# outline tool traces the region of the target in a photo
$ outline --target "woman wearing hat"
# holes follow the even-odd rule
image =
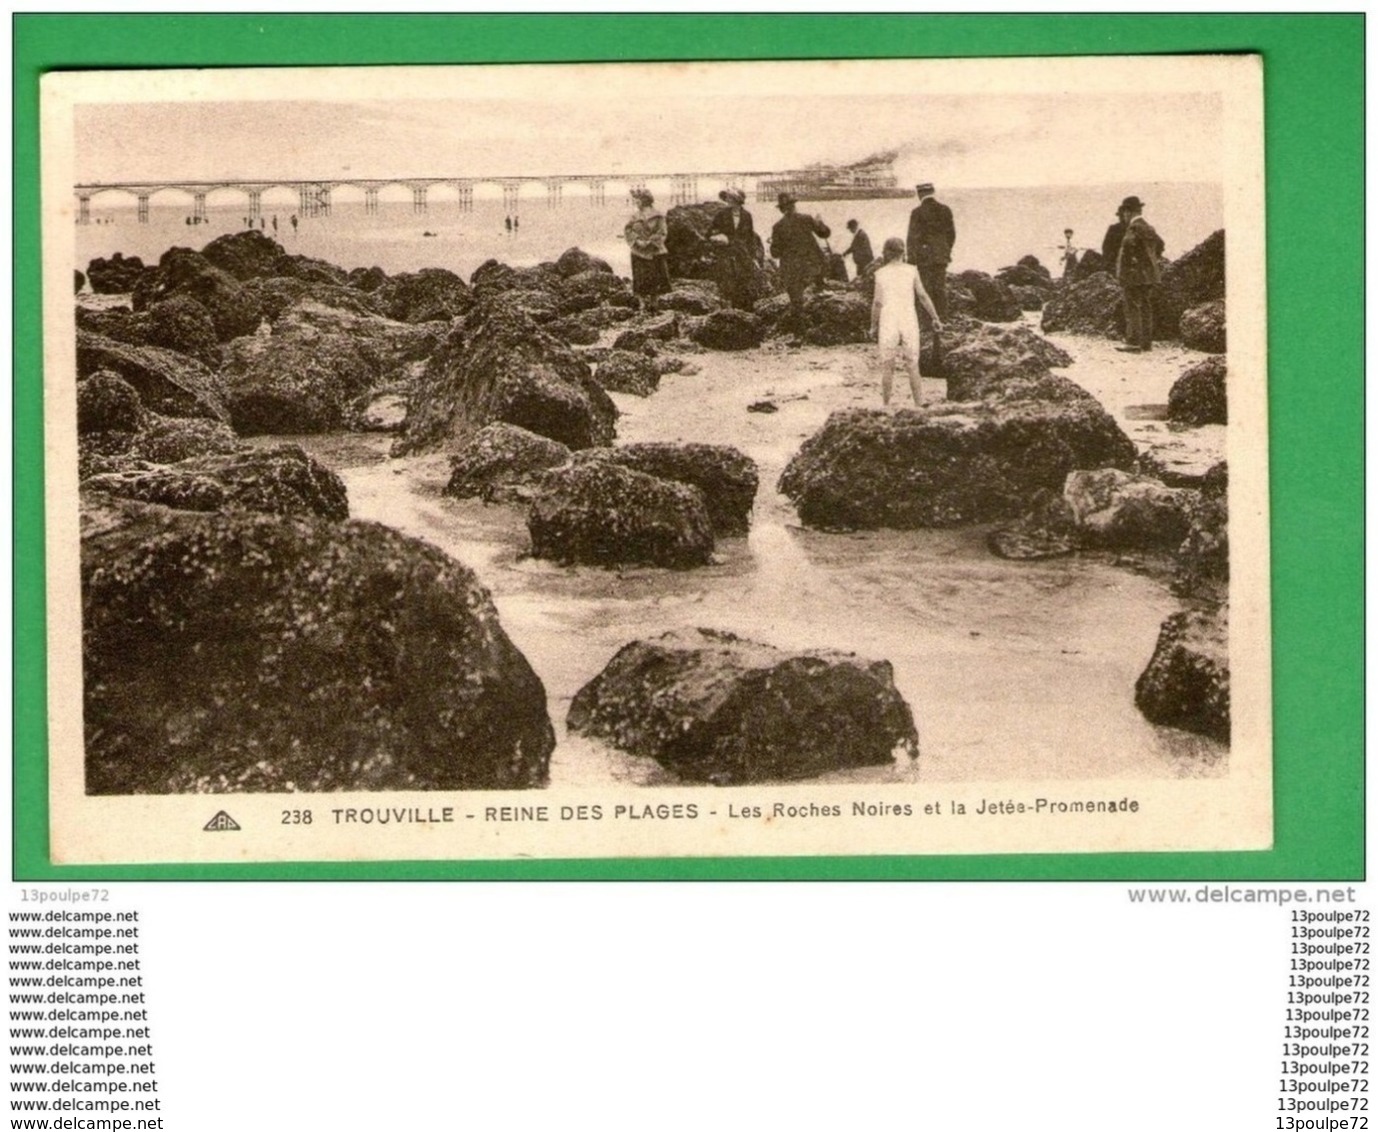
[[[624,234],[631,251],[633,294],[646,299],[663,294],[670,289],[666,243],[667,231],[665,217],[655,209],[653,196],[646,188],[632,191],[632,198],[638,203],[638,211],[625,226]]]
[[[751,214],[744,209],[746,195],[736,188],[728,188],[719,193],[719,199],[729,206],[715,215],[710,225],[710,240],[726,246],[724,253],[715,257],[715,277],[724,299],[737,309],[750,310],[755,300],[755,276],[761,253],[761,244],[755,233]]]

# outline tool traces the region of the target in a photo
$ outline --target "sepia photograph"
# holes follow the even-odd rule
[[[637,64],[48,74],[42,91],[51,805],[54,857],[62,863],[1258,849],[1272,844],[1262,69],[1256,56],[1099,59]]]

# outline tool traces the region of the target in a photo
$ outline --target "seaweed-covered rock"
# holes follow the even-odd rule
[[[120,376],[137,391],[144,407],[166,416],[189,417],[208,417],[228,421],[229,414],[221,394],[216,376],[200,362],[179,353],[156,347],[131,345],[79,330],[77,334],[77,371],[79,380],[102,370],[110,371]]]
[[[369,294],[378,291],[389,278],[387,274],[382,268],[375,265],[368,268],[354,268],[348,274],[348,283],[350,287]]]
[[[1083,277],[1063,288],[1043,306],[1040,328],[1046,333],[1071,333],[1121,339],[1124,333],[1123,295],[1119,283],[1109,274],[1100,272]]]
[[[579,563],[606,566],[638,564],[682,568],[708,564],[714,548],[713,528],[702,492],[685,484],[674,483],[599,459],[576,462],[548,473],[527,517],[533,556],[568,564]]]
[[[1225,356],[1216,355],[1186,369],[1170,388],[1168,403],[1168,419],[1185,425],[1227,424],[1227,366]]]
[[[649,343],[666,342],[677,338],[679,331],[679,317],[674,311],[668,311],[637,319],[618,335],[613,344],[615,350],[643,351]]]
[[[1010,322],[1020,320],[1023,311],[1007,284],[979,271],[967,270],[952,276],[954,292],[964,291],[972,297],[969,304],[957,303],[952,305],[954,310],[988,322]]]
[[[645,353],[614,349],[600,359],[594,371],[595,380],[606,390],[646,397],[657,390],[661,374],[654,360]]]
[[[538,486],[546,470],[564,464],[570,458],[570,451],[565,445],[510,424],[495,422],[482,428],[450,458],[451,475],[444,492],[461,498],[481,497],[485,502],[528,501]]]
[[[1173,591],[1182,596],[1219,603],[1227,599],[1229,577],[1228,468],[1223,462],[1213,466],[1205,475],[1189,514],[1190,524],[1186,536],[1177,551]]]
[[[207,311],[200,303],[186,295],[175,295],[167,300],[153,304],[148,310],[144,339],[147,344],[175,351],[197,359],[212,368],[219,364],[219,345],[214,325]]]
[[[78,383],[77,390],[77,428],[79,434],[103,432],[137,432],[142,426],[146,414],[137,390],[116,373],[101,369]]]
[[[948,382],[947,395],[950,400],[977,400],[1005,390],[1014,383],[1024,383],[1048,377],[1049,367],[1065,367],[1072,364],[1073,358],[1050,341],[1026,326],[1009,327],[980,324],[968,331],[960,332],[955,344],[943,352],[943,370]]]
[[[807,440],[785,469],[778,488],[794,502],[805,525],[827,529],[947,527],[1022,515],[1041,489],[1060,490],[1071,470],[1134,466],[1135,446],[1099,404],[1089,397],[1066,401],[1013,399],[999,402],[946,403],[927,409],[895,412],[855,409],[834,412],[820,431]]]
[[[156,303],[181,295],[195,299],[206,309],[215,327],[217,338],[222,342],[254,332],[263,318],[262,308],[254,296],[231,274],[215,266],[199,253],[183,248],[172,248],[163,254],[157,267],[142,272],[131,295],[134,311],[146,310]]]
[[[711,227],[716,216],[728,208],[716,200],[672,207],[666,215],[667,231],[666,243],[668,268],[672,279],[714,281],[723,294],[733,293],[737,302],[749,303],[765,298],[775,289],[767,272],[761,265],[764,261],[764,247],[758,233],[750,262],[745,262],[738,250],[710,239]],[[707,313],[661,302],[662,309],[674,309],[693,314]]]
[[[1215,354],[1225,354],[1227,340],[1225,303],[1219,299],[1185,310],[1180,317],[1180,332],[1182,343],[1189,348]]]
[[[74,269],[74,294],[80,294],[86,285],[87,281],[86,275],[78,269]]]
[[[1211,301],[1224,299],[1226,295],[1225,231],[1220,229],[1176,260],[1163,265],[1161,289],[1179,311]]]
[[[410,323],[450,320],[465,313],[473,306],[474,298],[469,286],[455,273],[441,268],[426,268],[414,273],[403,273],[389,278],[373,291],[385,316],[396,321]]]
[[[668,292],[657,297],[648,305],[659,311],[671,311],[690,316],[704,316],[724,308],[724,303],[715,284],[711,283],[690,286],[691,281],[681,280]]]
[[[295,332],[243,337],[226,344],[221,375],[232,424],[241,435],[294,435],[335,431],[355,426],[375,382],[377,372],[350,336],[300,327]]]
[[[607,262],[584,251],[577,247],[571,247],[561,254],[554,263],[559,274],[566,277],[574,276],[589,271],[612,274],[612,268]]]
[[[122,294],[131,293],[146,267],[138,256],[124,257],[121,252],[116,252],[108,259],[98,257],[89,261],[86,275],[92,291],[97,294]]]
[[[1067,478],[1063,492],[1083,542],[1091,546],[1118,548],[1176,548],[1187,534],[1193,492],[1167,487],[1157,480],[1108,468],[1092,471],[1073,471]]]
[[[851,291],[817,291],[808,295],[804,304],[802,338],[809,344],[824,346],[867,342],[869,338],[871,315],[871,303],[861,294]]]
[[[259,230],[251,229],[219,236],[205,245],[200,254],[210,263],[241,281],[291,273],[291,263],[288,253],[277,241]]]
[[[524,315],[484,299],[430,360],[412,391],[403,432],[394,449],[396,456],[435,450],[447,444],[461,443],[487,423],[503,420],[576,449],[611,443],[615,434],[616,406],[594,379],[588,366],[568,345],[545,332]]]
[[[220,421],[207,418],[168,418],[149,413],[141,430],[131,438],[128,455],[139,460],[160,464],[170,464],[200,456],[223,454],[237,451],[244,445],[228,425]]]
[[[692,443],[646,442],[605,449],[592,449],[588,455],[664,479],[696,487],[703,492],[715,537],[742,536],[748,534],[754,501],[758,486],[758,472],[754,460],[732,446]]]
[[[202,515],[95,497],[83,515],[82,569],[87,792],[97,794],[270,791],[511,789],[544,785],[554,741],[542,683],[504,633],[488,594],[468,569],[429,545],[376,524],[245,514]]]
[[[1163,622],[1153,656],[1136,683],[1135,703],[1146,718],[1154,723],[1199,733],[1228,743],[1230,736],[1230,672],[1228,638],[1228,606],[1206,611],[1186,611],[1171,615]]]
[[[707,348],[718,350],[742,350],[759,346],[764,338],[764,328],[754,314],[733,309],[722,309],[709,314],[700,322],[693,325],[689,333],[692,340]]]
[[[1014,265],[1004,267],[995,273],[994,280],[1012,288],[1019,287],[1032,288],[1041,292],[1048,293],[1056,289],[1056,285],[1051,276],[1050,272],[1037,258],[1030,255],[1024,257]]]
[[[1070,506],[1063,495],[1046,489],[1036,494],[1027,513],[1015,522],[994,528],[987,537],[987,547],[997,556],[1013,560],[1037,560],[1067,555],[1079,550],[1082,541]]]
[[[183,510],[204,511],[251,510],[283,515],[310,515],[337,520],[348,519],[347,494],[340,477],[293,444],[286,444],[268,448],[242,448],[228,454],[201,456],[160,467],[93,476],[84,481],[83,489]]]
[[[353,315],[378,317],[382,315],[382,305],[374,295],[353,288],[331,283],[315,282],[283,276],[250,279],[244,283],[244,290],[258,306],[263,317],[273,325],[290,313],[294,313],[305,307],[318,309],[327,308],[348,312]]]
[[[569,731],[604,739],[620,749],[655,760],[688,780],[723,785],[798,780],[852,767],[889,765],[898,756],[912,759],[918,755],[918,740],[911,710],[895,688],[891,664],[831,650],[787,652],[726,633],[704,629],[683,629],[625,645],[601,672],[574,696],[568,718]]]

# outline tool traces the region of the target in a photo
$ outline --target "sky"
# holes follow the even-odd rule
[[[1089,93],[742,94],[738,91],[664,94],[649,86],[611,99],[595,91],[544,100],[508,96],[414,99],[174,101],[77,105],[75,115],[75,172],[78,182],[233,179],[594,174],[785,170],[818,161],[851,162],[878,150],[897,149],[901,184],[927,179],[948,187],[1222,180],[1222,101],[1219,94],[1093,91]]]

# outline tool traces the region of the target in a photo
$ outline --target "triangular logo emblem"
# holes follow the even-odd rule
[[[226,811],[221,810],[203,827],[204,831],[214,832],[231,831],[240,831],[241,827]]]

